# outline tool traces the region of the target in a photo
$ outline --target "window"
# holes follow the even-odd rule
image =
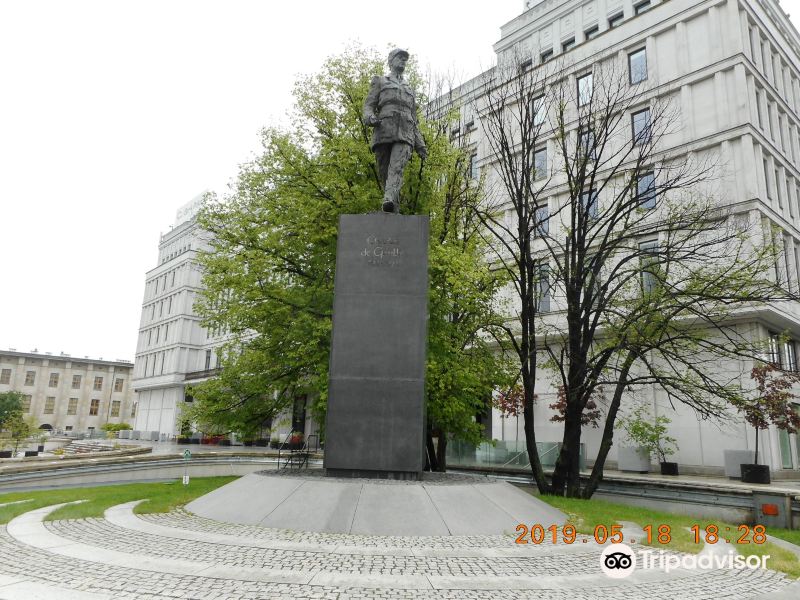
[[[654,173],[652,172],[645,172],[638,177],[637,184],[637,197],[640,208],[647,209],[653,209],[656,205],[656,191]]]
[[[650,112],[649,108],[647,108],[632,114],[632,135],[634,144],[647,143],[650,141],[651,135]]]
[[[552,58],[554,53],[552,49],[545,51],[540,54],[540,59],[542,64],[547,62],[548,61]]]
[[[68,425],[66,426],[65,427],[65,431],[71,431],[73,430],[73,426],[72,425]]]
[[[0,384],[9,384],[10,382],[11,373],[11,369],[2,369],[2,371],[0,371]]]
[[[172,310],[172,306],[173,298],[172,296],[169,297],[168,306],[168,314],[171,314]]]
[[[584,31],[585,40],[589,40],[594,38],[595,37],[599,34],[599,27],[600,26],[596,25]]]
[[[95,416],[99,414],[99,410],[100,400],[98,399],[92,399],[91,402],[89,411],[89,415],[91,416]]]
[[[148,346],[151,345],[152,341],[152,329],[148,330],[148,340],[147,344]]]
[[[772,191],[770,183],[769,171],[767,159],[763,159],[763,165],[767,197],[770,200],[772,196]]]
[[[577,78],[578,105],[582,106],[590,103],[592,98],[592,74],[590,73]]]
[[[540,264],[537,269],[537,296],[538,294],[537,310],[541,312],[550,312],[550,295],[549,272],[549,265],[545,264]]]
[[[174,269],[171,274],[171,287],[174,287],[175,283],[175,277],[176,273]]]
[[[757,121],[759,128],[764,129],[762,111],[760,95],[760,91],[756,88],[756,101],[755,101],[757,113]]]
[[[650,0],[644,0],[644,1],[634,5],[634,14],[639,15],[648,10],[651,6]]]
[[[120,415],[120,401],[115,401],[112,402],[110,417],[119,417]]]
[[[776,333],[772,332],[768,332],[769,337],[768,360],[774,365],[778,367],[782,367],[780,348],[780,336]]]
[[[581,152],[586,156],[592,160],[596,160],[597,156],[596,155],[595,139],[593,131],[591,129],[579,132],[578,137],[578,141]]]
[[[779,171],[778,169],[774,169],[776,195],[779,207],[782,208],[783,204],[782,203],[781,189]]]
[[[48,386],[52,388],[58,386],[59,378],[59,374],[57,373],[51,373],[50,375],[49,382]]]
[[[35,384],[35,380],[36,372],[34,371],[27,371],[26,374],[25,383],[24,385],[28,386],[32,386]]]
[[[54,414],[55,402],[55,397],[46,397],[44,409],[42,414]]]
[[[623,11],[613,15],[608,18],[608,24],[610,30],[617,26],[623,21],[624,17]]]
[[[124,379],[122,378],[117,378],[115,379],[114,390],[116,392],[121,392],[123,391]]]
[[[136,416],[137,406],[137,402],[135,402],[132,404],[130,417],[133,418],[137,417]]]
[[[580,209],[584,217],[590,220],[597,218],[598,214],[598,192],[595,190],[590,190],[589,192],[585,192],[580,195]]]
[[[469,178],[474,180],[478,179],[477,153],[472,153],[469,158]]]
[[[657,258],[658,248],[658,241],[647,241],[639,244],[640,258],[642,293],[647,294],[653,292],[658,286],[658,262]]]
[[[544,106],[544,95],[534,98],[532,103],[533,119],[533,124],[536,126],[542,125],[546,119],[546,109]]]
[[[79,389],[81,385],[81,375],[73,375],[72,382],[72,389]]]
[[[96,376],[94,379],[94,383],[93,388],[96,391],[101,391],[103,386],[103,377]]]
[[[797,359],[795,342],[792,340],[787,340],[784,344],[784,356],[783,356],[785,368],[786,370],[796,372],[798,369]]]
[[[647,79],[647,70],[646,49],[643,48],[629,54],[629,76],[631,84],[635,84]]]
[[[531,59],[527,59],[522,62],[521,62],[519,66],[519,70],[522,72],[529,70],[532,66],[533,64],[533,60]]]
[[[546,205],[535,207],[535,232],[539,235],[547,235],[549,232],[549,206],[545,204]]]
[[[31,395],[23,395],[21,408],[24,413],[29,413],[31,409],[31,405],[32,397]]]
[[[547,176],[547,152],[545,148],[535,150],[534,155],[534,179],[539,180]]]
[[[78,398],[69,398],[67,411],[67,415],[76,415],[78,406]]]
[[[576,45],[575,39],[574,37],[567,40],[562,43],[562,52],[566,52],[570,50]]]
[[[211,354],[212,354],[211,350],[206,350],[205,357],[205,370],[209,370],[210,369],[211,361]]]

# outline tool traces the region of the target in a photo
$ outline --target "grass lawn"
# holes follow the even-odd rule
[[[20,514],[45,506],[79,500],[87,500],[80,504],[66,506],[48,515],[47,520],[101,517],[106,509],[114,505],[136,500],[147,500],[136,507],[135,512],[139,514],[146,513],[167,512],[236,479],[233,475],[223,477],[192,477],[188,486],[184,486],[180,480],[154,483],[137,483],[23,492],[15,492],[0,494],[0,504],[24,500],[30,500],[23,503],[0,507],[0,524],[4,524]]]
[[[569,522],[575,526],[578,533],[593,535],[597,524],[601,524],[606,526],[610,532],[611,525],[624,521],[633,522],[643,528],[648,525],[652,525],[652,547],[696,553],[703,549],[704,528],[709,525],[717,525],[721,539],[729,539],[734,544],[741,533],[737,529],[739,524],[729,523],[719,520],[680,515],[600,500],[587,500],[550,496],[538,496],[544,501],[567,514]],[[771,555],[768,564],[769,568],[785,573],[794,578],[800,578],[800,561],[796,555],[771,543],[754,544],[751,530],[748,544],[735,544],[739,553],[745,556],[754,555]],[[766,533],[800,545],[800,531],[769,529]],[[669,525],[671,539],[668,544],[662,544],[657,541],[657,528],[661,525]],[[697,545],[694,540],[694,533],[688,530],[694,525],[699,525],[701,542]],[[624,541],[629,541],[631,537],[623,529]],[[532,487],[526,486],[525,491],[537,495]],[[637,539],[636,542],[648,545],[646,539]]]

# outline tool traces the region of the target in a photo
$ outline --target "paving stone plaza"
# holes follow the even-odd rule
[[[631,576],[617,581],[606,576],[600,568],[601,547],[580,537],[574,544],[517,545],[512,535],[405,537],[312,533],[217,522],[179,510],[164,514],[135,515],[133,502],[109,508],[103,518],[57,521],[42,521],[56,506],[27,511],[0,529],[0,597],[4,600],[135,600],[171,598],[245,600],[284,598],[335,599],[401,598],[428,599],[497,598],[564,600],[568,599],[621,598],[630,599],[797,598],[798,586],[778,572],[768,570],[678,569],[668,573],[656,568],[638,568]]]

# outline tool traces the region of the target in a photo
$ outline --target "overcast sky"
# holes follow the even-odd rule
[[[383,50],[391,43],[408,48],[421,65],[435,72],[454,72],[460,81],[476,75],[493,63],[492,46],[502,25],[522,12],[523,0],[286,1],[75,1],[0,0],[0,331],[0,348],[133,360],[146,272],[156,266],[159,237],[174,221],[177,208],[208,188],[224,194],[238,167],[259,149],[259,129],[280,123],[291,102],[290,89],[297,75],[316,72],[326,57],[341,52],[351,40]]]

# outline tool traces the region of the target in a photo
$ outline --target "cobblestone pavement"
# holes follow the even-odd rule
[[[771,570],[678,570],[668,573],[656,568],[639,568],[629,578],[616,580],[605,577],[600,568],[601,547],[580,537],[575,544],[516,545],[512,536],[386,537],[297,532],[214,522],[179,510],[172,513],[136,516],[131,503],[108,510],[106,518],[42,522],[50,509],[31,510],[0,529],[0,600],[141,600],[145,599],[250,600],[281,598],[336,599],[410,599],[451,600],[487,598],[503,599],[582,600],[605,598],[663,600],[669,599],[768,598],[785,590],[791,581]]]

